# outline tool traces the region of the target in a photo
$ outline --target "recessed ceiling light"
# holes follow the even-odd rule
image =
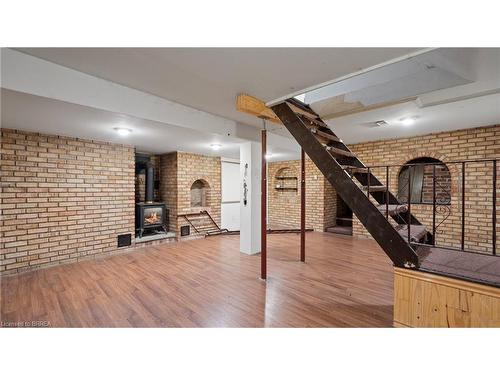
[[[386,126],[389,124],[384,120],[378,120],[380,121],[376,121],[375,124],[376,126],[381,127]]]
[[[121,136],[128,136],[132,131],[131,129],[118,127],[113,129]]]
[[[405,126],[410,126],[414,124],[416,119],[416,117],[405,117],[400,120],[401,124]]]
[[[219,144],[211,144],[210,147],[215,151],[219,150],[221,149],[221,145]]]

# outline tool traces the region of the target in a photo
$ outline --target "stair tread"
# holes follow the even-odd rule
[[[418,241],[423,238],[426,234],[427,230],[425,225],[410,225],[410,237],[412,241]],[[408,235],[407,224],[402,224],[404,225],[399,225],[395,228],[400,235],[404,238],[407,239]]]
[[[352,173],[361,173],[366,174],[368,173],[368,169],[364,167],[358,167],[347,165],[343,165],[342,167],[343,169],[351,172]]]
[[[289,100],[287,103],[291,110],[297,114],[307,117],[307,118],[316,119],[318,118],[318,116],[315,112],[310,109],[305,107],[297,102],[293,102]]]
[[[341,156],[349,157],[354,158],[356,157],[356,155],[349,151],[344,150],[329,146],[325,146],[326,150],[331,153],[334,154]]]
[[[311,132],[317,136],[325,138],[331,141],[337,142],[341,142],[339,138],[331,134],[329,134],[316,128],[312,127],[311,130]]]
[[[325,229],[326,232],[331,233],[347,235],[352,235],[352,227],[344,226],[333,226]]]
[[[385,214],[387,208],[388,210],[390,215],[393,215],[399,213],[408,211],[407,210],[407,205],[403,204],[390,204],[386,207],[387,206],[384,204],[377,206],[378,210]]]
[[[310,128],[314,126],[316,126],[323,129],[331,131],[327,124],[326,124],[320,120],[307,117],[303,117],[304,120],[306,121],[305,124],[308,128]]]
[[[387,188],[383,185],[373,185],[369,187],[370,192],[382,192],[387,190]],[[363,186],[363,190],[368,191],[368,186]]]

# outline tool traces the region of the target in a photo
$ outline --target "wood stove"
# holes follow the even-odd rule
[[[154,169],[152,163],[148,162],[146,165],[146,171],[145,202],[136,203],[136,229],[141,239],[146,230],[152,230],[161,229],[167,233],[168,231],[168,216],[169,212],[164,203],[158,202],[154,202]]]
[[[136,203],[136,227],[139,233],[139,238],[141,238],[145,230],[163,229],[166,232],[168,232],[168,210],[166,208],[164,203],[141,203]]]

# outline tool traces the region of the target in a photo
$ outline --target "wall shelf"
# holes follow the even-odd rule
[[[293,170],[287,167],[278,170],[274,178],[275,179],[274,188],[275,190],[283,192],[286,191],[298,191],[298,178],[295,174]]]

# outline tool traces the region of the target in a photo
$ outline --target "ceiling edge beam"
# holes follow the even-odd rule
[[[418,98],[414,96],[413,97],[405,98],[399,100],[395,100],[387,102],[379,103],[360,108],[324,115],[322,117],[323,120],[329,120],[350,115],[369,111],[383,108],[409,102],[414,101]]]
[[[322,88],[335,83],[340,82],[358,75],[389,65],[412,58],[419,55],[430,52],[439,48],[425,48],[420,50],[389,60],[379,64],[374,65],[334,79],[332,80],[308,87],[298,91],[296,91],[287,95],[265,103],[266,106],[269,107],[282,103],[286,100],[311,91]]]
[[[1,48],[2,79],[0,87],[5,89],[111,112],[189,129],[246,140],[256,141],[261,138],[258,128],[206,112],[153,95],[87,74],[7,48]]]

